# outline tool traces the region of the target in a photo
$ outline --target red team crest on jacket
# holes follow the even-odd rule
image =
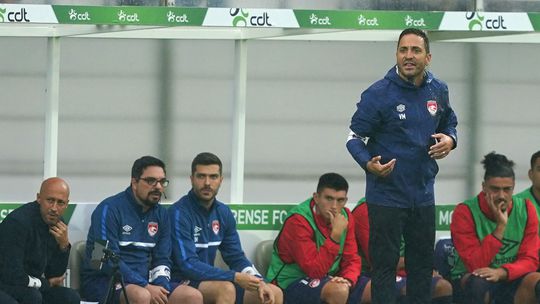
[[[152,238],[158,231],[158,223],[154,222],[149,222],[147,227],[148,233]]]
[[[217,235],[218,234],[220,229],[220,225],[218,220],[214,220],[212,223],[212,228],[213,232]]]
[[[433,100],[429,100],[428,102],[427,100],[427,109],[431,116],[435,116],[435,115],[437,112],[438,107],[437,102]]]

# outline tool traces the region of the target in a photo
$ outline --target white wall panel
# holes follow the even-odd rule
[[[169,41],[117,39],[69,39],[61,42],[59,172],[72,183],[72,201],[98,201],[123,189],[128,184],[130,168],[134,159],[144,154],[161,154],[159,120],[166,118],[170,150],[169,175],[172,181],[168,194],[172,202],[189,189],[189,165],[196,152],[213,151],[224,160],[226,179],[219,197],[229,200],[234,64],[234,41],[173,40]],[[377,42],[249,41],[248,57],[245,202],[288,203],[300,201],[313,192],[320,174],[330,171],[342,172],[349,180],[351,201],[359,199],[364,194],[364,174],[345,150],[345,140],[350,119],[361,92],[373,82],[381,78],[395,61],[395,42]],[[517,163],[516,169],[518,190],[527,186],[526,172],[531,154],[540,149],[538,89],[540,63],[536,59],[540,45],[479,44],[479,61],[469,67],[470,44],[432,43],[432,71],[449,84],[451,101],[459,119],[459,148],[439,164],[441,169],[436,188],[437,202],[446,204],[463,200],[467,195],[465,187],[467,168],[473,166],[481,171],[479,161],[483,155],[493,150],[506,154]],[[0,38],[0,51],[4,60],[0,68],[0,140],[3,148],[0,153],[0,201],[11,200],[27,201],[34,198],[43,168],[42,162],[46,64],[46,39]],[[475,164],[467,164],[470,131],[469,104],[478,101],[479,141]],[[172,55],[169,62],[172,71],[166,78],[161,75],[162,47],[169,47]],[[164,113],[159,107],[162,87],[169,88],[171,109]],[[470,82],[474,73],[478,73],[479,87],[471,88]],[[470,89],[478,89],[478,100],[470,101]],[[475,188],[479,189],[482,176],[477,176]]]

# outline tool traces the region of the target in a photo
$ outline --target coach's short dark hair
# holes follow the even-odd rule
[[[424,40],[424,44],[425,50],[429,55],[430,51],[429,39],[426,32],[422,30],[415,28],[408,28],[404,30],[403,30],[400,35],[398,41],[398,47],[399,49],[399,44],[403,36],[410,34],[412,34],[416,35],[420,37]]]

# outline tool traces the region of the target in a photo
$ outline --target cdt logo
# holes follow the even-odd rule
[[[76,10],[72,9],[68,12],[69,18],[70,20],[77,21],[91,21],[90,15],[89,12],[79,13]]]
[[[140,22],[139,18],[137,13],[131,14],[127,14],[122,10],[120,10],[117,15],[118,16],[118,20],[122,22]]]
[[[232,17],[234,17],[232,23],[233,27],[242,26],[273,26],[270,22],[268,13],[264,11],[262,15],[254,15],[249,18],[249,12],[246,10],[238,8],[231,8],[229,12]]]
[[[491,30],[496,29],[508,29],[504,24],[504,19],[502,15],[499,15],[495,18],[486,18],[482,16],[477,12],[467,12],[465,16],[469,22],[468,26],[469,30],[483,30],[483,26],[484,27]]]
[[[363,26],[375,26],[373,27],[379,26],[377,17],[371,18],[373,19],[368,19],[363,15],[359,15],[358,18],[358,25]]]
[[[190,23],[186,14],[181,15],[177,15],[172,11],[168,11],[167,16],[167,21],[170,23]]]
[[[423,18],[417,19],[412,18],[410,15],[407,15],[404,20],[405,20],[405,25],[408,27],[414,26],[415,27],[426,27],[426,24]]]
[[[313,13],[312,13],[310,17],[309,16],[310,22],[310,24],[315,25],[332,25],[329,16],[322,18],[319,17]]]
[[[6,8],[0,8],[0,22],[6,22],[6,15],[7,17],[7,22],[30,22],[26,9],[27,8],[21,8],[20,10],[16,11],[9,11],[8,12]]]

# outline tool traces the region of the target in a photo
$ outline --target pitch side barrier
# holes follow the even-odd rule
[[[238,230],[279,230],[282,226],[288,212],[293,207],[297,204],[229,204],[235,217]],[[89,216],[97,204],[93,203],[70,203],[64,215],[65,220],[71,225],[80,226],[81,223],[89,222]],[[436,205],[436,231],[449,231],[449,227],[451,218],[455,205]],[[24,203],[1,202],[0,205],[0,222],[12,211]],[[347,205],[350,209],[354,208],[354,205]],[[166,207],[170,204],[164,204]]]
[[[260,254],[260,249],[261,245],[265,245],[270,248],[273,241],[286,218],[288,211],[298,204],[229,204],[237,222],[237,227],[245,254],[250,260],[262,265],[263,264],[267,265],[268,261],[260,261],[265,258]],[[69,238],[71,243],[76,247],[80,245],[84,245],[90,224],[91,214],[96,207],[98,203],[70,203],[67,208],[63,216],[69,227]],[[436,205],[436,220],[437,238],[448,237],[451,218],[455,205]],[[80,250],[72,249],[69,267],[66,273],[66,286],[79,287],[79,271],[78,267],[82,256]],[[0,202],[0,223],[11,212],[20,206],[25,203],[7,202]],[[347,207],[354,208],[355,204],[348,204]],[[163,204],[167,207],[171,204]]]

